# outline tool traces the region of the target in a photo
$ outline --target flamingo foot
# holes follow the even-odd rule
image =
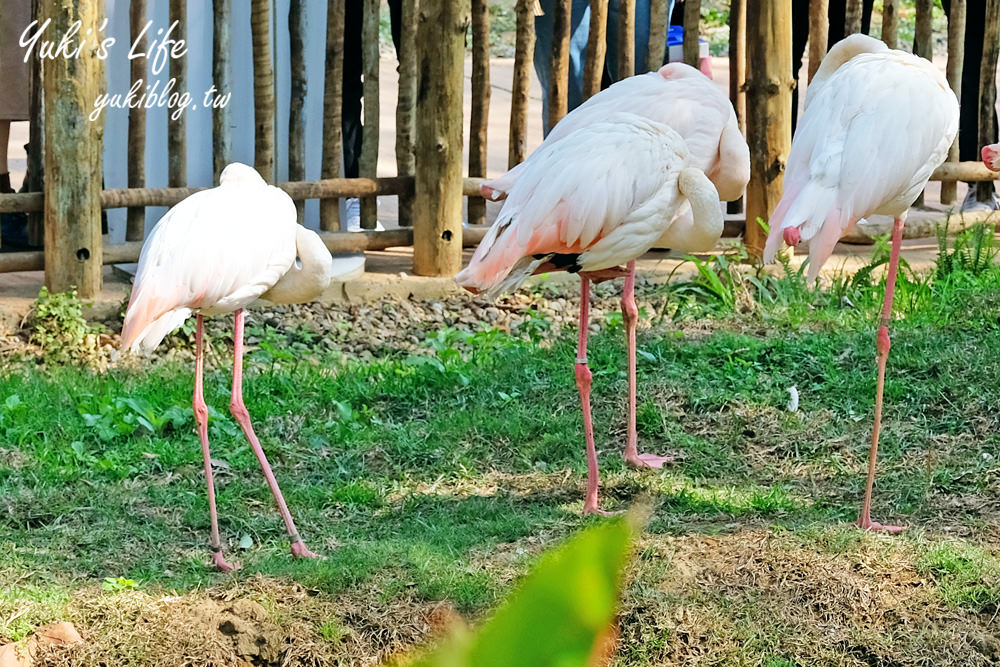
[[[595,502],[592,504],[586,502],[583,511],[583,515],[593,515],[609,517],[620,515],[624,513],[623,511],[606,511],[599,508]]]
[[[873,521],[868,517],[862,516],[854,523],[858,528],[873,532],[884,532],[888,534],[897,534],[906,530],[906,526],[888,525]]]
[[[226,561],[222,552],[220,551],[215,551],[211,560],[207,565],[215,568],[224,573],[232,572],[241,569],[241,565],[237,563],[235,564],[231,564]]]
[[[303,541],[299,540],[291,544],[290,550],[294,558],[312,558],[325,560],[325,558],[309,550],[306,546]]]
[[[661,456],[653,454],[642,453],[631,456],[626,456],[626,461],[630,466],[638,468],[649,468],[658,469],[662,468],[664,464],[674,462],[675,456]]]

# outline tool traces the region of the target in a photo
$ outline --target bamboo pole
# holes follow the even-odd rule
[[[668,14],[668,0],[650,0],[649,22],[650,28],[647,49],[646,71],[656,71],[664,64],[666,44],[667,28],[669,20]]]
[[[417,275],[434,276],[454,275],[461,268],[462,210],[462,143],[464,42],[470,6],[469,0],[454,0],[450,2],[423,2],[419,8],[418,35],[418,85],[416,151],[417,164],[415,182],[414,215],[414,271]]]
[[[508,168],[512,168],[525,159],[527,138],[526,124],[530,85],[530,70],[535,39],[534,26],[534,0],[517,0],[516,9],[516,31],[515,58],[511,99],[508,153]]]
[[[103,63],[94,49],[84,49],[77,58],[55,58],[46,61],[42,69],[45,122],[45,139],[44,248],[45,284],[51,292],[62,292],[75,286],[82,298],[93,298],[102,290],[102,246],[100,198],[102,166],[102,121],[87,122],[94,100],[104,87]],[[96,2],[66,2],[62,0],[43,0],[41,20],[50,19],[53,34],[65,35],[77,21],[80,34],[97,34],[101,12]]]
[[[619,0],[618,27],[618,64],[617,79],[621,80],[633,76],[635,71],[635,0]]]
[[[948,20],[948,55],[946,67],[946,75],[949,85],[960,101],[962,93],[962,74],[964,63],[964,43],[966,20],[966,0],[952,0]],[[957,181],[943,181],[941,185],[941,192],[940,199],[942,204],[954,204],[957,199]],[[959,144],[957,135],[950,149],[948,161],[953,162],[959,161]]]
[[[304,45],[304,38],[307,28],[306,0],[290,0],[288,18],[290,74],[290,97],[292,101],[290,107],[288,133],[288,178],[293,181],[305,180],[305,100],[307,93],[307,87]],[[298,220],[303,220],[304,202],[296,202]]]
[[[881,36],[882,41],[891,49],[898,49],[898,26],[899,22],[898,9],[898,4],[899,0],[883,0]]]
[[[983,51],[980,72],[979,103],[978,147],[995,143],[998,139],[995,127],[996,119],[996,89],[997,62],[1000,55],[1000,0],[986,0]],[[980,182],[978,186],[977,198],[981,201],[990,201],[995,195],[994,185]]]
[[[395,147],[397,170],[398,176],[412,176],[415,172],[414,141],[415,125],[414,107],[416,98],[416,83],[417,79],[416,64],[416,38],[417,0],[401,0],[400,46],[399,51],[399,81],[396,114],[396,124]],[[401,226],[412,226],[412,196],[400,196],[398,200],[398,219]]]
[[[324,179],[338,178],[341,173],[342,149],[342,103],[344,44],[345,0],[328,0],[327,8],[323,127],[322,167],[321,174]],[[320,228],[325,231],[342,230],[339,208],[339,201],[334,199],[320,201]]]
[[[380,0],[364,0],[362,36],[363,66],[363,118],[362,147],[359,159],[359,175],[363,177],[374,178],[377,172],[379,133],[379,19]],[[366,229],[375,229],[377,221],[377,200],[373,197],[367,197],[360,200],[361,218],[361,228]]]
[[[141,105],[129,110],[128,140],[127,179],[129,188],[143,187],[145,183],[145,149],[146,125],[145,110]],[[127,210],[126,241],[140,241],[145,237],[145,209],[141,207],[132,207]],[[130,13],[130,34],[133,44],[146,23],[146,0],[131,0],[129,7]],[[133,85],[140,80],[145,83],[147,58],[135,58],[130,61],[131,79]],[[147,38],[144,32],[138,43],[138,50],[145,53]]]
[[[271,0],[251,0],[251,24],[253,51],[255,145],[254,158],[254,166],[267,183],[275,182],[275,97],[274,74],[271,50]]]
[[[747,131],[751,157],[751,176],[746,193],[746,244],[751,255],[757,258],[761,257],[765,236],[762,229],[755,221],[759,218],[766,221],[781,197],[783,174],[791,142],[790,116],[792,81],[791,75],[791,0],[747,0],[747,15],[757,18],[747,27]]]
[[[40,193],[44,190],[44,130],[45,122],[42,91],[43,87],[40,58],[31,58],[31,85],[30,113],[31,121],[29,125],[29,146],[27,160],[27,169],[28,191]],[[42,246],[44,239],[44,217],[40,208],[28,216],[28,245],[34,247]],[[32,18],[40,17],[40,0],[32,0]]]
[[[180,187],[187,184],[186,110],[175,115],[175,110],[171,109],[168,114],[168,184],[172,187]],[[187,34],[187,0],[169,0],[169,16],[171,23],[178,22],[175,39],[184,39]],[[169,75],[175,81],[175,89],[179,91],[187,91],[187,58],[169,58]],[[146,64],[146,59],[136,59],[132,61],[132,68],[137,67],[137,60],[142,65]],[[129,159],[135,159],[134,155]]]
[[[472,92],[469,137],[469,168],[468,172],[470,177],[485,177],[487,165],[487,131],[490,101],[489,50],[489,13],[488,0],[471,0],[472,22],[472,40],[473,44],[471,88]],[[486,214],[486,203],[484,199],[473,198],[468,200],[468,223],[478,225],[485,224]]]
[[[684,17],[683,58],[685,63],[698,69],[700,61],[699,40],[700,34],[701,0],[685,0],[684,7]]]
[[[213,0],[213,84],[221,96],[232,90],[231,80],[231,22],[232,0]],[[229,105],[212,110],[213,128],[213,182],[217,182],[223,169],[231,162],[232,154],[231,115]]]
[[[746,70],[746,0],[731,0],[729,24],[730,32],[729,55],[729,95],[735,111],[741,131],[746,135],[746,97],[744,89]],[[743,197],[727,203],[727,212],[733,214],[742,212],[744,204]]]
[[[555,0],[554,11],[552,49],[549,89],[548,120],[549,131],[568,113],[569,53],[572,0]]]
[[[846,36],[861,32],[863,5],[862,0],[846,0],[845,9],[845,16],[844,35]],[[810,16],[810,20],[814,20],[814,17]]]
[[[810,0],[809,13],[809,21],[808,82],[812,82],[813,78],[828,50],[829,19],[828,12],[829,5],[828,0]]]
[[[607,45],[606,40],[606,33],[608,13],[608,0],[590,0],[590,19],[587,50],[584,71],[584,82],[583,99],[587,99],[600,91],[605,67]]]

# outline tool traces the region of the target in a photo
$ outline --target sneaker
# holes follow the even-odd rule
[[[376,225],[374,230],[363,230],[361,226],[361,217],[360,200],[357,198],[347,198],[345,202],[345,214],[348,232],[373,231],[384,231],[383,225],[376,219]]]
[[[971,184],[960,209],[962,212],[987,213],[1000,210],[1000,200],[995,193],[993,194],[990,201],[979,201],[977,198],[977,189],[975,184]]]

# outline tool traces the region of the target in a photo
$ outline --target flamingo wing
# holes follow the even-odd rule
[[[561,140],[539,148],[522,171],[493,226],[478,247],[468,267],[456,277],[460,284],[472,290],[497,292],[515,287],[542,264],[555,258],[564,269],[593,271],[618,265],[646,252],[670,223],[681,199],[677,187],[677,177],[689,157],[684,140],[669,127],[631,113],[614,113],[604,121],[585,126]]]
[[[858,55],[842,66],[823,84],[800,121],[788,159],[783,195],[770,220],[771,229],[765,252],[765,261],[773,259],[784,229],[798,226],[803,240],[818,237],[810,246],[810,276],[815,277],[844,230],[857,219],[876,213],[902,216],[922,190],[932,172],[944,159],[957,131],[958,103],[939,71],[922,59],[897,51]]]
[[[216,188],[194,194],[173,207],[159,222],[144,244],[122,332],[122,348],[149,352],[174,328],[194,312],[209,314],[233,311],[250,303],[274,285],[295,262],[296,214],[293,202],[283,191],[261,183],[224,183]]]

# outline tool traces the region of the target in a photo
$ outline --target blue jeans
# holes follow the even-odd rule
[[[571,111],[582,103],[584,71],[590,22],[590,0],[573,0],[570,27],[568,107]],[[535,18],[536,40],[534,50],[534,64],[536,75],[542,88],[543,102],[543,131],[546,136],[549,130],[548,123],[550,68],[553,43],[555,0],[540,0],[544,15]],[[643,73],[645,69],[650,28],[649,17],[649,0],[635,0],[635,55],[636,73]],[[617,81],[618,28],[619,0],[609,0],[606,35],[607,51],[605,62],[605,75],[613,82]],[[668,22],[673,10],[675,0],[668,0]],[[667,35],[662,37],[666,44]]]

